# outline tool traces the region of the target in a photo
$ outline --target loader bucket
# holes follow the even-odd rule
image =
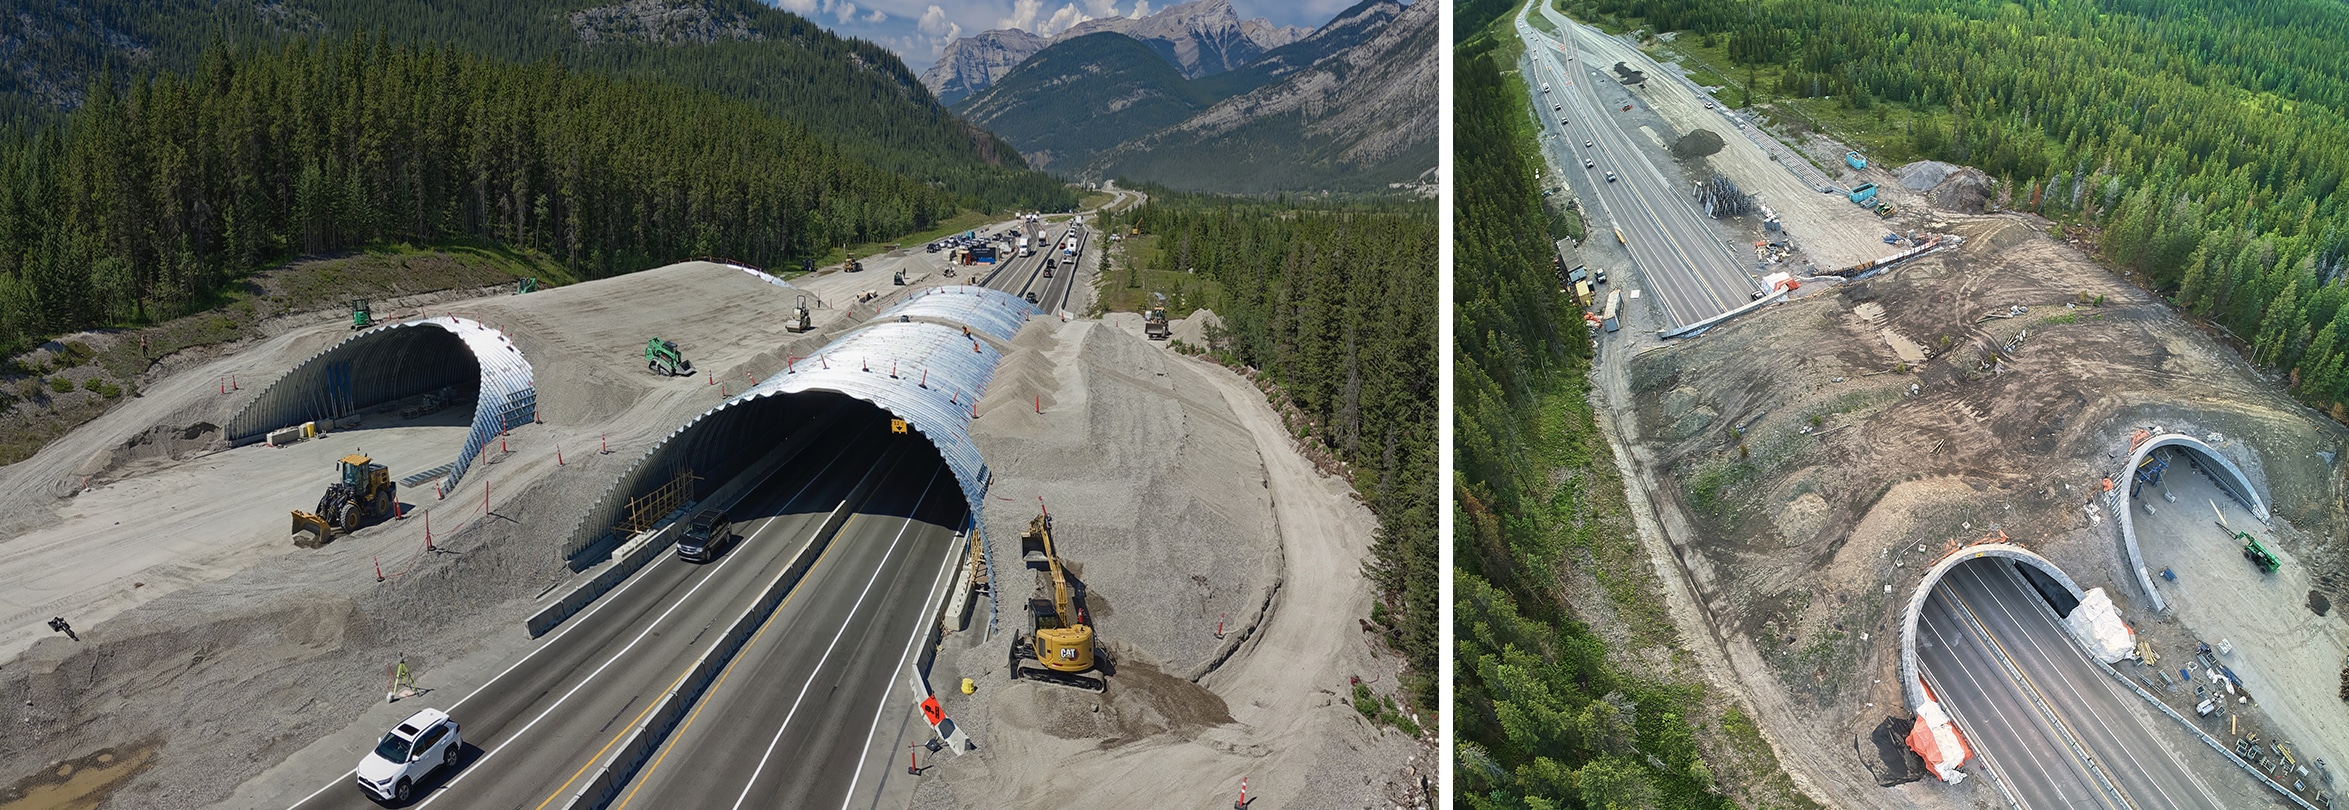
[[[325,544],[331,536],[332,530],[325,518],[295,509],[292,513],[292,526],[290,531],[297,548],[317,548]]]

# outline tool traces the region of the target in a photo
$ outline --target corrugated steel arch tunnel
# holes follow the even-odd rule
[[[621,541],[611,528],[621,520],[629,499],[648,494],[688,469],[714,486],[742,472],[783,440],[821,415],[841,408],[849,429],[867,429],[868,420],[902,419],[934,449],[959,486],[973,526],[981,522],[990,473],[970,435],[975,403],[983,396],[1010,342],[1036,308],[1012,294],[971,286],[948,286],[917,294],[831,342],[812,356],[794,360],[785,373],[767,379],[676,428],[622,473],[575,527],[565,551],[574,567],[590,566]],[[991,578],[996,564],[991,541],[979,534]]]
[[[328,422],[409,397],[447,389],[474,394],[475,406],[467,441],[453,459],[444,486],[455,487],[484,448],[507,429],[534,421],[536,400],[531,367],[517,346],[506,336],[476,321],[444,316],[381,326],[360,332],[307,359],[276,380],[228,423],[229,442],[240,445],[259,441],[271,431],[312,421]]]

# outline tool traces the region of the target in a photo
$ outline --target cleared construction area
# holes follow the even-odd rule
[[[948,631],[931,681],[980,750],[939,762],[916,786],[901,767],[878,790],[894,804],[945,787],[960,807],[1025,806],[1024,790],[1065,789],[1058,775],[1076,773],[1095,795],[1149,804],[1169,794],[1220,795],[1248,773],[1291,806],[1363,806],[1410,778],[1419,741],[1366,721],[1343,700],[1351,676],[1394,689],[1393,665],[1358,628],[1372,597],[1361,570],[1374,527],[1343,481],[1321,478],[1295,452],[1260,393],[1236,376],[1094,322],[1033,316],[1001,295],[945,285],[943,258],[911,250],[854,274],[832,271],[786,284],[747,268],[698,261],[543,291],[376,312],[385,324],[454,318],[506,339],[531,368],[532,421],[497,408],[486,441],[461,356],[439,352],[437,377],[359,397],[363,369],[316,376],[354,391],[314,439],[232,446],[229,426],[286,375],[354,338],[333,316],[142,386],[144,395],[0,474],[0,559],[12,622],[0,636],[0,697],[23,709],[0,748],[1,778],[27,786],[58,780],[53,764],[106,754],[130,762],[84,793],[108,807],[272,806],[312,790],[418,704],[382,702],[394,663],[404,662],[431,705],[445,705],[491,680],[536,643],[523,621],[606,569],[611,511],[692,467],[715,488],[769,427],[803,412],[884,407],[929,441],[993,541],[1013,540],[1037,507],[1055,510],[1063,554],[1090,591],[1091,617],[1118,664],[1106,696],[1001,680],[1007,634],[988,632],[989,596],[1025,601],[1026,572],[997,570]],[[287,510],[311,508],[342,457],[360,450],[397,479],[430,474],[399,489],[402,516],[303,550],[287,541]],[[991,701],[1042,689],[1024,704],[1037,711],[1087,711],[1088,701],[1156,707],[1080,743]],[[931,377],[846,355],[862,340],[889,343],[891,355],[933,357]],[[999,757],[1043,740],[1079,747],[1049,769]],[[691,377],[648,371],[655,338],[692,365]],[[897,677],[888,704],[917,719],[916,695]],[[1136,766],[1184,782],[1185,788],[1118,777]],[[982,361],[980,378],[938,374],[953,359]],[[48,616],[68,616],[79,640],[46,630]],[[805,293],[815,328],[789,328]],[[969,698],[952,689],[967,674],[985,685]],[[1278,773],[1327,775],[1282,786]],[[436,493],[462,458],[462,480]]]
[[[1683,343],[1607,341],[1595,377],[1631,468],[1634,500],[1655,503],[1659,524],[1644,536],[1660,571],[1688,589],[1669,606],[1690,637],[1723,639],[1697,656],[1710,680],[1745,696],[1794,779],[1819,800],[1854,806],[1960,807],[2002,801],[1979,779],[1952,787],[1935,780],[1903,742],[1916,723],[1900,645],[1906,609],[1936,561],[1999,532],[2068,573],[2082,591],[2100,589],[2160,665],[2123,660],[2113,668],[2231,749],[2238,738],[2288,742],[2311,772],[2303,798],[2322,788],[2313,740],[2339,740],[2336,695],[2349,626],[2333,608],[2345,580],[2338,458],[2349,435],[2252,371],[2229,345],[2199,331],[2155,299],[2044,233],[2048,223],[2029,216],[1915,212],[1921,226],[1963,241],[1861,282],[1807,287],[1806,294]],[[2176,456],[2160,486],[2127,500],[2138,444],[2162,433],[2191,437],[2228,459],[2252,483],[2250,498]],[[2283,800],[2221,755],[2205,770],[2191,748],[2208,749],[2189,729],[2107,676],[2149,723],[2218,795]],[[2212,687],[2196,652],[2204,643],[2261,672],[2251,702],[2199,719],[2183,667]],[[2236,531],[2248,531],[2283,563],[2269,575],[2244,558]],[[2135,527],[2153,594],[2124,549],[2120,509]],[[2282,760],[2268,748],[2262,773]]]

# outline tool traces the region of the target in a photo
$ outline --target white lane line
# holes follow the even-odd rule
[[[1988,716],[1998,720],[1997,728],[2005,731],[2010,742],[2019,748],[2018,754],[2030,754],[2034,737],[2039,740],[2041,748],[2061,751],[2062,747],[2047,738],[2048,730],[2035,713],[2024,723],[2038,734],[2025,734],[2007,711],[2022,697],[2012,694],[2004,704],[1996,699],[1996,693],[1964,658],[1953,654],[1959,647],[1951,643],[1951,633],[1929,612],[1923,619],[1926,629],[1951,653],[1947,656],[1958,672],[1988,705]],[[2062,795],[2060,783],[2048,768],[2044,758],[2025,755],[2021,761],[2036,764],[2038,768],[2028,771],[2011,771],[1991,757],[1988,749],[1977,747],[1974,753],[1983,759],[1987,767],[2012,775],[2035,774],[2040,786],[2053,786]],[[1961,730],[1967,727],[1962,714],[1948,699],[1953,696],[1945,692],[1939,695],[1941,704],[1958,722]],[[2070,766],[2074,758],[2061,756],[2075,780],[2085,783],[2086,777]],[[2007,685],[2010,691],[2017,687],[2001,672],[1995,680]],[[1990,730],[1989,726],[1974,726],[1979,730]],[[1978,738],[1978,743],[1996,738]]]
[[[620,587],[598,599],[596,604],[583,614],[579,614],[564,622],[565,626],[553,636],[547,638],[529,653],[451,705],[448,711],[454,716],[456,709],[496,684],[510,673],[528,663],[538,655],[553,647],[555,643],[580,627],[587,624],[585,620],[609,606],[620,601],[619,595],[650,577],[639,575],[629,577]],[[355,767],[294,803],[288,809],[297,808],[312,801],[328,790],[350,783],[350,779],[355,775]],[[810,480],[810,487],[816,479],[821,481],[821,473],[823,469],[828,469],[852,448],[845,447],[820,469],[818,476]],[[763,532],[776,521],[771,520],[752,536]],[[807,487],[803,486],[801,490],[793,495],[793,501],[806,492]],[[735,555],[730,555],[728,559],[720,563],[720,567],[730,563]],[[452,779],[443,785],[443,789],[457,781]]]
[[[733,808],[740,810],[747,801],[766,765],[771,759],[785,731],[801,706],[816,677],[847,632],[873,586],[888,567],[888,561],[906,533],[916,522],[909,516],[891,542],[880,565],[876,566],[848,615],[841,622],[826,650],[805,680],[799,693],[753,772],[745,782],[745,786]],[[938,479],[938,474],[934,472],[909,514],[917,512]]]
[[[892,676],[900,669],[905,669],[914,652],[927,635],[930,625],[951,588],[942,589],[938,586],[945,579],[957,560],[951,545],[940,569],[928,588],[929,595],[925,600],[923,610],[896,667],[891,670]],[[873,739],[877,735],[879,724],[889,705],[887,695],[894,689],[884,691],[882,699],[876,707],[871,728],[860,752],[869,756]],[[846,810],[853,801],[864,770],[861,754],[860,763],[853,770],[852,780],[841,807]],[[893,758],[884,762],[893,764]]]
[[[481,770],[480,766],[527,733],[533,727],[550,715],[571,697],[594,681],[603,671],[619,661],[635,646],[661,625],[670,614],[692,601],[692,595],[717,578],[714,571],[705,576],[650,623],[626,645],[521,728],[506,736],[501,742],[447,781],[429,797],[415,806],[419,808],[427,806],[450,793],[455,785],[466,777]],[[794,503],[819,481],[824,480],[824,472],[852,448],[844,448],[785,503]],[[741,547],[782,521],[770,519],[745,542],[736,544],[738,553]],[[734,553],[718,564],[721,568],[749,555]]]
[[[2059,659],[2037,635],[2029,632],[2026,625],[2003,600],[1994,600],[2003,614],[2019,629],[2032,650],[2046,662],[2095,727],[2105,734],[2112,745],[2139,773],[2165,806],[2175,808],[2184,806],[2154,776],[2156,771],[2148,768],[2136,755],[2134,749],[2113,727],[2102,712],[2098,712],[2072,674],[2056,664]],[[2160,737],[2147,728],[2127,701],[2120,700],[2105,678],[2095,678],[2097,682],[2106,684],[2104,694],[2115,699],[2114,703],[2146,734],[2145,739],[2160,744]],[[2191,771],[2171,756],[2168,763],[2176,773],[2187,775],[2195,787],[2203,790],[2203,798],[2211,800],[2204,807],[2221,806],[2198,779],[2192,779]],[[2020,573],[2010,569],[2006,573],[2009,585],[2028,598],[2037,595],[2028,582],[2021,581]],[[2035,614],[2051,632],[2062,633],[2067,631],[2055,625],[2051,617],[2053,607],[2049,606]],[[1971,571],[1975,586],[1988,593],[1992,586],[1986,575],[1978,571]],[[2080,653],[2067,643],[2062,645],[2062,654],[2077,657]],[[2043,599],[2036,604],[2046,605]]]

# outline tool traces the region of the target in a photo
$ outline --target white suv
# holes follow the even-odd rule
[[[441,766],[454,766],[462,747],[458,725],[447,713],[437,709],[426,708],[409,717],[381,739],[377,745],[356,767],[355,776],[360,786],[376,799],[404,803],[411,798],[415,782]]]

